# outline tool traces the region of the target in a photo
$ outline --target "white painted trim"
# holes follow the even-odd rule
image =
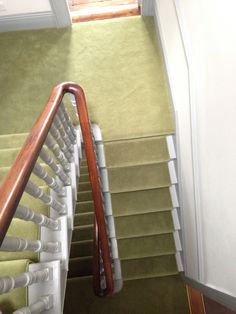
[[[167,73],[173,107],[175,111],[176,129],[176,150],[177,158],[178,180],[178,187],[180,207],[180,220],[182,229],[184,230],[188,227],[183,210],[184,207],[186,211],[190,208],[194,211],[194,215],[196,216],[192,222],[196,239],[195,240],[194,245],[196,242],[196,256],[194,256],[194,264],[188,265],[186,260],[188,256],[185,249],[183,253],[184,257],[184,265],[185,271],[189,272],[190,268],[191,277],[198,278],[203,278],[203,265],[199,267],[199,264],[203,264],[203,256],[198,254],[198,250],[202,248],[202,237],[199,222],[201,220],[198,213],[195,212],[199,209],[200,199],[197,185],[199,182],[198,177],[191,174],[191,177],[188,178],[188,183],[193,187],[194,193],[185,197],[186,204],[183,203],[183,196],[184,191],[183,186],[187,179],[181,176],[185,171],[180,161],[180,154],[181,150],[180,143],[179,131],[181,127],[179,123],[180,119],[180,113],[178,110],[178,98],[175,89],[175,82],[173,78],[167,48],[168,47],[165,36],[165,30],[162,23],[160,1],[156,0],[154,2],[154,16],[156,27],[157,36],[162,48],[162,55]],[[180,44],[183,50],[183,56],[185,60],[188,78],[188,95],[189,107],[191,107],[191,115],[193,115],[195,107],[195,97],[194,74],[191,50],[189,49],[189,45],[187,45],[187,54],[186,51],[186,37],[185,26],[183,23],[182,14],[180,19],[179,12],[180,2],[177,3],[175,0],[168,1],[173,4],[174,13],[178,27],[178,31],[180,35]],[[196,132],[196,125],[190,116],[191,124],[191,130],[185,130],[191,134],[191,142],[192,143],[188,143],[191,151],[191,160],[193,160],[191,169],[196,175],[196,170],[194,162],[197,162],[197,155],[196,146],[194,146],[197,142],[194,136]],[[187,236],[184,231],[182,234],[183,248],[186,248],[188,241]],[[176,190],[171,189],[172,202],[175,202],[177,195]],[[164,15],[162,19],[166,19]],[[192,156],[195,152],[196,156]]]
[[[184,270],[181,256],[180,252],[176,252],[175,256],[178,270],[179,272],[183,272]]]
[[[141,0],[141,15],[144,16],[153,16],[154,14],[154,9],[153,11],[154,4],[154,0]]]
[[[168,165],[169,173],[172,186],[173,184],[177,184],[178,182],[175,168],[174,161],[172,160],[168,162]]]
[[[168,149],[170,159],[176,159],[176,152],[174,143],[173,139],[173,135],[170,135],[166,136],[167,147]]]
[[[189,88],[189,93],[190,117],[191,124],[192,164],[193,177],[194,195],[195,216],[196,220],[197,242],[198,252],[198,263],[199,279],[201,282],[205,282],[204,269],[204,263],[203,248],[204,246],[203,241],[202,224],[201,201],[200,189],[199,152],[198,146],[199,140],[198,141],[197,122],[197,111],[196,98],[195,75],[194,64],[192,56],[192,50],[188,38],[186,28],[182,14],[180,5],[179,0],[173,0],[174,5],[180,33],[184,51],[188,70]]]
[[[177,186],[173,185],[169,187],[171,198],[172,202],[172,206],[175,207],[179,207],[179,203],[177,194],[176,187]]]
[[[177,230],[181,230],[179,219],[177,209],[175,208],[173,208],[171,212],[172,216],[173,223],[174,225],[174,229]]]
[[[28,287],[28,304],[32,304],[38,300],[40,296],[51,295],[53,295],[53,308],[50,308],[52,309],[46,311],[47,314],[55,314],[62,313],[63,311],[62,307],[61,292],[61,280],[60,261],[52,261],[50,262],[30,264],[29,267],[29,271],[35,271],[49,267],[53,272],[51,280],[50,280],[46,282],[35,284]]]
[[[182,246],[179,234],[179,230],[178,232],[177,230],[173,232],[174,240],[175,240],[176,250],[177,252],[182,251]]]
[[[0,32],[16,31],[23,30],[36,29],[49,28],[53,28],[57,26],[56,21],[53,12],[49,11],[48,11],[43,12],[31,13],[20,14],[1,16],[0,19]]]
[[[40,262],[44,262],[56,260],[60,260],[62,269],[64,269],[68,270],[69,257],[68,240],[67,220],[67,216],[63,216],[57,219],[60,221],[60,229],[58,230],[51,230],[47,228],[43,227],[41,229],[41,236],[40,240],[43,241],[58,242],[61,244],[61,248],[60,252],[56,253],[41,252],[40,255]]]
[[[68,4],[66,0],[50,0],[50,2],[53,14],[56,22],[56,26],[59,28],[68,27],[72,25],[72,22],[69,9]]]
[[[108,172],[106,166],[104,147],[102,140],[102,136],[101,131],[98,125],[92,123],[92,130],[95,141],[97,157],[102,187],[104,202],[105,206],[104,207],[106,224],[107,226],[109,241],[111,249],[112,260],[113,264],[114,288],[114,292],[118,292],[122,289],[123,283],[121,269],[121,263],[120,263],[118,247],[116,236],[114,218],[112,208],[111,196],[109,190],[109,185]]]

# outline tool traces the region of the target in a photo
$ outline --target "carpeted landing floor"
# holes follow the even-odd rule
[[[28,132],[45,104],[53,87],[57,84],[64,81],[75,81],[83,86],[86,94],[91,120],[99,125],[102,130],[104,140],[112,140],[141,137],[173,132],[174,128],[162,66],[159,49],[155,42],[154,22],[152,18],[131,17],[118,19],[77,24],[70,29],[43,30],[5,33],[0,33],[0,92],[2,96],[0,100],[0,134],[8,134]],[[16,112],[18,119],[14,119]]]
[[[105,144],[105,152],[120,255],[124,280],[124,288],[119,294],[104,300],[93,295],[91,282],[92,268],[92,239],[93,205],[85,160],[82,164],[75,221],[65,304],[65,313],[82,313],[169,314],[184,314],[189,313],[185,287],[178,274],[175,258],[175,247],[173,237],[174,228],[171,215],[172,205],[169,188],[171,183],[167,164],[170,158],[166,142],[166,135],[174,133],[174,119],[168,95],[160,54],[160,49],[156,43],[153,18],[132,17],[128,18],[78,24],[71,29],[53,30],[45,30],[0,34],[0,72],[0,92],[2,96],[0,102],[0,183],[12,163],[26,135],[29,131],[46,101],[54,85],[65,80],[74,81],[82,85],[86,93],[91,120],[100,126]],[[19,258],[32,260],[38,257],[20,256]],[[1,260],[7,260],[4,255]]]

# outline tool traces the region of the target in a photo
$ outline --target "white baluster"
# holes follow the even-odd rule
[[[45,204],[50,206],[60,214],[65,214],[67,210],[66,205],[61,203],[55,199],[50,195],[46,194],[43,190],[30,181],[29,180],[25,188],[25,191],[32,196],[36,198],[38,198],[45,203]]]
[[[45,145],[50,149],[61,164],[65,172],[69,172],[70,170],[70,166],[65,157],[63,153],[57,145],[58,144],[54,143],[52,139],[49,134],[48,135],[45,141]]]
[[[66,186],[70,185],[71,183],[70,177],[64,172],[61,165],[57,165],[53,160],[53,159],[47,152],[44,148],[42,148],[40,153],[40,157],[47,165],[51,167],[51,168]]]
[[[48,228],[52,230],[59,230],[60,228],[60,224],[59,220],[53,219],[48,217],[41,214],[37,214],[32,210],[26,207],[19,204],[15,213],[14,217],[28,221],[31,221],[40,225]]]
[[[54,118],[54,122],[56,126],[59,131],[62,138],[67,146],[69,150],[73,155],[74,151],[74,148],[66,132],[59,116],[60,115],[56,115]]]
[[[38,300],[27,307],[22,308],[17,310],[18,311],[13,312],[13,314],[38,314],[50,309],[53,308],[53,295],[46,295],[48,296],[43,296],[38,299]]]
[[[19,275],[11,276],[4,276],[0,277],[0,294],[6,293],[16,288],[25,287],[36,283],[48,281],[52,279],[53,270],[50,268],[45,268],[45,269],[32,272],[26,272]]]
[[[67,125],[70,127],[72,135],[74,136],[76,142],[76,134],[75,129],[67,112],[65,107],[63,103],[62,102],[60,107],[67,122]]]
[[[33,173],[37,175],[40,178],[46,182],[48,186],[52,188],[56,193],[61,196],[65,196],[65,190],[64,188],[59,186],[56,180],[48,174],[46,170],[42,167],[41,166],[41,165],[36,162],[36,163],[33,169]]]
[[[59,106],[58,113],[58,114],[61,120],[63,125],[66,132],[67,133],[72,145],[76,144],[76,138],[72,132],[69,126],[61,108]]]
[[[73,161],[73,158],[71,154],[68,150],[67,145],[66,147],[65,143],[60,135],[59,131],[57,129],[54,124],[53,122],[50,129],[50,131],[49,133],[51,134],[58,144],[60,148],[63,152],[68,161],[71,162]]]
[[[60,252],[61,248],[61,246],[59,242],[45,242],[38,240],[29,240],[16,237],[5,237],[0,248],[0,251],[11,252],[31,251],[36,252],[41,252],[56,253]]]

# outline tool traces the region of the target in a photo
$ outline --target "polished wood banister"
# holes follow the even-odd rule
[[[105,274],[106,278],[106,295],[111,294],[114,288],[113,278],[110,253],[107,236],[106,229],[101,192],[99,181],[98,172],[91,133],[85,97],[83,90],[79,85],[71,82],[66,82],[58,85],[54,88],[44,109],[35,124],[31,132],[27,138],[22,148],[8,174],[0,188],[0,245],[1,245],[18,205],[41,149],[44,143],[54,118],[61,103],[63,97],[65,93],[70,93],[74,95],[76,101],[77,109],[80,119],[80,123],[84,144],[92,190],[95,210],[95,214],[98,227],[99,241],[101,248]]]

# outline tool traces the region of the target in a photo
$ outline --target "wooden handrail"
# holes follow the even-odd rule
[[[22,148],[8,174],[0,188],[0,245],[2,243],[20,200],[39,154],[44,143],[58,109],[65,93],[70,93],[74,95],[76,102],[77,109],[80,119],[80,123],[84,144],[92,190],[95,211],[95,215],[98,227],[99,240],[101,247],[102,257],[104,265],[104,270],[106,278],[106,294],[112,294],[114,287],[111,260],[106,229],[101,192],[92,138],[85,97],[83,90],[79,85],[71,82],[66,82],[58,85],[54,88],[44,109],[35,124],[31,132],[27,138]]]

